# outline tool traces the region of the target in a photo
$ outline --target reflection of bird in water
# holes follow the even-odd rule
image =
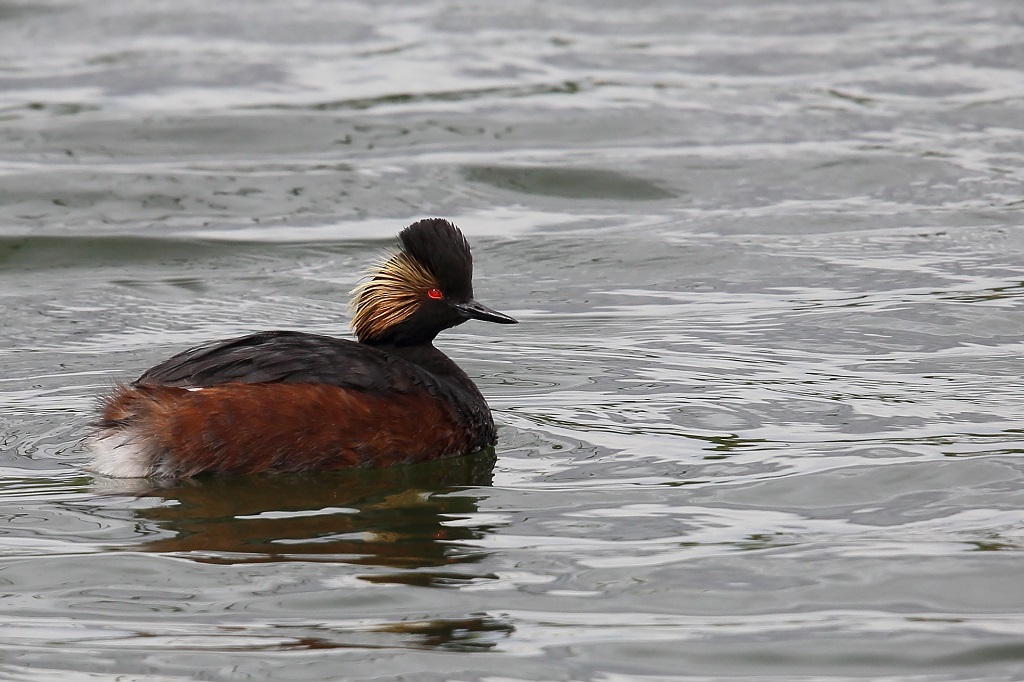
[[[495,459],[493,448],[474,455],[433,461],[419,466],[347,470],[310,474],[204,478],[151,489],[146,495],[175,502],[135,512],[142,518],[175,535],[146,542],[137,549],[154,552],[189,553],[191,558],[210,563],[231,563],[297,561],[325,561],[408,570],[400,573],[373,573],[361,576],[368,581],[431,584],[485,577],[462,571],[420,571],[411,569],[438,568],[475,562],[481,558],[480,550],[460,548],[454,541],[480,539],[489,527],[446,523],[476,513],[478,497],[461,488],[490,486]]]
[[[374,631],[403,635],[411,635],[420,638],[420,643],[425,646],[466,651],[488,649],[495,646],[499,639],[511,635],[515,628],[506,617],[478,616],[458,619],[434,619],[418,621],[404,621],[378,626]]]
[[[471,378],[431,343],[438,333],[472,319],[511,324],[516,321],[473,300],[471,248],[461,232],[447,220],[432,219],[416,222],[399,233],[402,249],[375,268],[371,278],[355,290],[353,325],[359,342],[298,332],[270,331],[200,346],[179,354],[147,371],[133,384],[119,387],[106,399],[97,431],[87,440],[96,454],[91,470],[110,477],[187,477],[203,473],[243,474],[389,465],[424,461],[474,452],[495,444],[496,433],[490,410]]]
[[[415,466],[265,476],[207,477],[182,481],[98,480],[97,488],[103,492],[142,495],[159,503],[133,511],[152,539],[124,549],[174,555],[200,562],[219,564],[305,562],[332,562],[340,574],[354,575],[367,582],[444,588],[498,579],[475,566],[487,556],[476,541],[493,530],[492,524],[471,522],[492,479],[495,454],[491,448],[469,456],[436,460]],[[274,628],[284,648],[299,650],[364,647],[368,632],[398,645],[472,652],[493,647],[515,630],[513,623],[505,615],[476,612],[428,619],[386,617],[350,623],[339,614],[339,622],[299,623]]]

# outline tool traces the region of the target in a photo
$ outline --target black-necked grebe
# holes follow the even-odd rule
[[[470,453],[496,443],[496,433],[490,410],[472,379],[431,343],[438,333],[472,319],[508,324],[516,321],[473,300],[471,247],[459,229],[444,219],[426,219],[400,231],[401,250],[379,263],[368,280],[353,290],[353,326],[358,342],[293,331],[268,331],[191,348],[150,369],[132,384],[117,387],[103,402],[101,417],[88,441],[96,456],[89,469],[110,477],[187,477],[205,473],[232,474],[299,471],[408,463]]]

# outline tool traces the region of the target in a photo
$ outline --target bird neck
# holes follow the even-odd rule
[[[382,344],[368,344],[390,355],[401,358],[426,370],[435,376],[452,379],[462,386],[471,388],[474,392],[478,392],[475,385],[461,368],[445,354],[428,342],[414,345]]]

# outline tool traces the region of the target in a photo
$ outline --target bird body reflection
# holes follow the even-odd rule
[[[403,570],[435,569],[473,562],[478,552],[458,548],[455,542],[480,538],[487,528],[447,523],[454,517],[476,514],[478,498],[470,488],[490,485],[495,456],[492,448],[477,454],[405,467],[343,470],[336,472],[268,476],[218,477],[160,485],[154,482],[145,495],[174,502],[136,511],[145,522],[154,523],[170,537],[146,541],[139,549],[152,552],[186,553],[200,561],[225,564],[290,561],[330,561]],[[374,573],[360,577],[370,581],[425,584],[453,579],[447,571],[427,571],[406,574]]]

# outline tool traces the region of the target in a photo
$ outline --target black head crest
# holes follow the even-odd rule
[[[404,251],[434,276],[447,297],[457,300],[469,300],[473,297],[472,283],[473,265],[470,245],[461,231],[448,220],[437,218],[419,220],[404,229],[398,235]]]
[[[384,258],[371,269],[369,279],[353,289],[352,321],[358,340],[372,342],[398,337],[429,341],[441,330],[469,319],[449,305],[470,302],[473,296],[472,277],[472,258],[469,245],[462,232],[449,221],[441,219],[426,219],[414,223],[400,232],[401,250]],[[431,290],[439,290],[443,303],[431,294]]]

